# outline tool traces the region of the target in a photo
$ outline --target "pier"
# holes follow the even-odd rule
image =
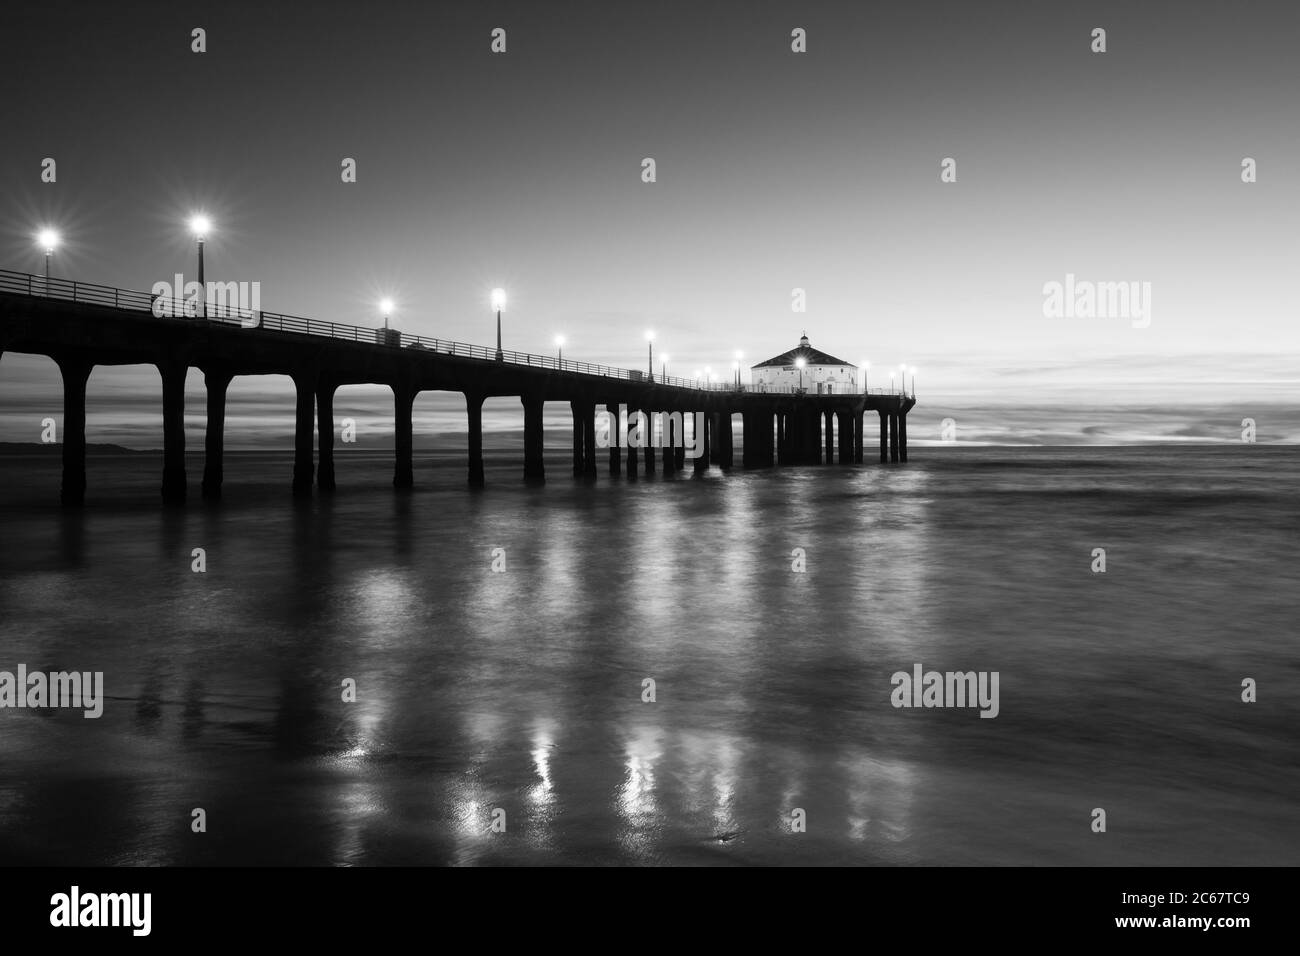
[[[63,383],[61,502],[71,508],[83,504],[86,490],[86,384],[92,370],[99,365],[154,365],[160,374],[163,410],[162,498],[179,505],[189,497],[184,424],[185,385],[191,369],[201,372],[206,389],[206,423],[201,496],[214,500],[222,495],[226,390],[235,376],[277,374],[290,377],[297,393],[292,494],[300,498],[335,490],[333,398],[342,385],[377,384],[392,390],[395,431],[394,487],[414,485],[412,408],[420,391],[460,392],[465,397],[469,485],[483,487],[482,408],[487,397],[518,397],[524,410],[524,481],[544,483],[543,406],[548,402],[568,402],[573,420],[573,474],[593,481],[604,466],[611,476],[677,472],[687,465],[678,430],[691,415],[703,415],[703,453],[689,464],[697,473],[710,467],[756,469],[780,466],[861,465],[877,456],[864,453],[870,412],[877,416],[880,464],[907,462],[907,419],[916,395],[880,389],[834,394],[763,390],[743,385],[651,376],[645,372],[406,334],[395,330],[335,323],[205,303],[201,317],[156,314],[153,294],[0,270],[0,350],[48,356],[58,365]],[[596,412],[607,412],[617,433],[621,409],[667,419],[669,437],[679,447],[597,447]],[[736,455],[733,419],[741,416],[742,447]]]

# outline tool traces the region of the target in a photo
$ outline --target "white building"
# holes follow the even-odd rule
[[[812,347],[805,332],[798,347],[751,367],[751,379],[754,390],[785,391],[802,389],[811,394],[838,394],[860,392],[858,367]]]

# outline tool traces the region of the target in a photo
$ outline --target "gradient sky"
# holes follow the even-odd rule
[[[872,368],[918,365],[918,396],[933,407],[1174,405],[1242,401],[1300,408],[1300,326],[1293,294],[1300,192],[1298,5],[1156,3],[606,3],[306,3],[291,10],[254,4],[136,3],[128,9],[61,2],[4,9],[0,40],[9,102],[0,156],[0,268],[40,271],[34,231],[47,222],[63,230],[56,275],[140,290],[194,266],[186,218],[202,208],[216,223],[207,246],[207,279],[260,282],[265,309],[343,322],[379,324],[375,301],[392,295],[404,330],[482,344],[494,337],[487,291],[508,288],[505,347],[549,353],[562,332],[567,357],[632,367],[644,362],[643,330],[653,328],[673,374],[727,366],[738,348],[750,364],[791,348],[805,328],[815,346]],[[1152,283],[1151,327],[1119,319],[1045,319],[1042,285],[1066,276]],[[49,360],[6,354],[0,364],[0,440],[31,440],[25,409],[59,393]],[[122,413],[160,401],[154,370],[96,371],[91,397],[119,399]],[[284,382],[242,383],[231,395],[236,406],[282,395]],[[808,30],[808,53],[790,53],[790,29]],[[201,414],[201,374],[191,374],[190,414]],[[206,28],[208,53],[190,53],[190,29]],[[508,53],[491,54],[489,31],[508,30]],[[939,183],[939,162],[957,159],[957,183]],[[357,159],[358,183],[340,183],[342,158]],[[641,183],[641,158],[657,159],[658,183]],[[791,288],[807,289],[808,313],[791,313]],[[1094,26],[1108,30],[1108,53],[1089,51]],[[40,161],[57,159],[58,183],[40,183]],[[1244,156],[1258,160],[1258,183],[1240,182]]]

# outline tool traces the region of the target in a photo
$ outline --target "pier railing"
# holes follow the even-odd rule
[[[251,330],[266,330],[419,351],[497,362],[496,348],[406,333],[390,328],[357,326],[229,305],[223,302],[199,302],[194,297],[164,296],[33,274],[0,270],[0,292],[110,307],[114,309],[148,313],[156,317],[237,326]],[[645,372],[551,356],[502,349],[501,363],[707,391],[773,394],[818,394],[807,389],[737,384],[733,381],[711,381],[671,376],[653,377]],[[842,393],[848,395],[902,393],[874,388]]]

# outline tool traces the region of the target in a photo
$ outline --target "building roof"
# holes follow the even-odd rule
[[[792,367],[798,358],[802,357],[808,366],[823,366],[827,365],[844,366],[856,368],[853,364],[837,358],[810,346],[806,332],[801,339],[799,346],[786,352],[750,367],[756,369],[774,367]]]

